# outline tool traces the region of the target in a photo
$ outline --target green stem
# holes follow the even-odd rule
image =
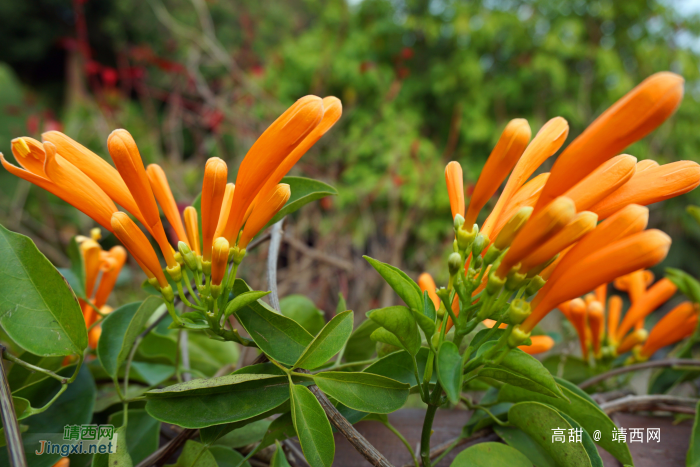
[[[417,382],[417,384],[421,398],[424,402],[427,402],[427,394],[424,394],[422,386],[422,382],[420,377],[419,374],[417,363],[415,356],[412,356],[413,367],[414,371],[414,375]]]
[[[415,453],[410,445],[403,435],[389,422],[384,423],[384,425],[402,442],[409,452],[413,460],[415,467],[419,467],[419,461],[415,454]]]
[[[431,467],[430,452],[430,440],[432,432],[432,427],[442,392],[442,388],[439,382],[438,382],[435,387],[430,399],[424,421],[421,436],[421,458],[423,467]]]
[[[202,311],[206,311],[203,307],[193,304],[188,300],[187,299],[183,289],[182,285],[180,281],[176,283],[178,294],[183,303],[187,306],[191,308],[196,309]]]
[[[175,309],[174,306],[173,302],[168,302],[170,301],[165,300],[166,307],[172,319],[175,324],[181,326],[182,322]]]
[[[197,294],[194,291],[191,284],[191,281],[187,272],[186,268],[183,269],[183,274],[186,286],[191,296],[200,307],[201,305],[201,301]]]
[[[460,441],[464,438],[460,437],[459,437],[435,459],[434,463],[435,465],[439,464],[442,459],[452,450],[459,445]]]
[[[472,404],[470,400],[464,396],[460,396],[461,401],[466,405],[468,409],[473,410],[481,410],[485,412],[493,421],[501,426],[509,426],[508,422],[504,422],[497,418],[489,409],[484,406],[477,404]]]
[[[45,411],[67,390],[68,386],[68,384],[62,384],[61,387],[56,395],[46,404],[42,407],[35,409],[31,409],[31,415],[34,415],[39,414]]]
[[[28,369],[37,372],[45,374],[51,377],[56,379],[63,384],[67,383],[68,379],[53,372],[49,370],[33,365],[22,360],[14,356],[7,352],[3,352],[4,358]]]
[[[315,374],[325,371],[337,370],[349,368],[359,366],[366,366],[371,364],[377,361],[376,357],[375,359],[364,360],[362,361],[350,362],[342,364],[334,365],[326,369],[324,369],[314,373]]]

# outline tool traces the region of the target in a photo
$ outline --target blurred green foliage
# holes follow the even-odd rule
[[[535,133],[550,117],[563,116],[571,126],[569,142],[601,112],[651,73],[670,69],[686,78],[686,96],[677,114],[653,134],[626,150],[639,159],[653,158],[662,163],[682,159],[699,160],[700,132],[693,129],[700,115],[700,18],[674,9],[669,2],[653,0],[612,1],[520,0],[354,0],[229,1],[217,0],[121,0],[74,2],[66,0],[40,0],[0,3],[0,61],[10,64],[24,84],[24,104],[19,116],[0,118],[3,151],[9,152],[9,137],[26,134],[36,137],[55,118],[67,133],[104,155],[106,137],[113,128],[125,127],[134,134],[148,162],[159,161],[166,167],[177,198],[187,204],[197,194],[205,158],[216,155],[228,160],[232,172],[261,131],[288,105],[304,94],[337,95],[344,103],[343,117],[294,170],[338,187],[339,198],[304,210],[296,218],[297,234],[313,245],[320,238],[333,238],[335,254],[353,259],[364,252],[417,273],[426,270],[439,274],[452,237],[443,171],[448,160],[460,161],[472,186],[507,120],[524,116]],[[675,240],[666,265],[700,273],[699,252],[700,229],[684,211],[684,206],[700,199],[698,192],[652,207],[651,226],[665,229]],[[53,209],[47,222],[46,197],[35,190],[19,205],[19,184],[2,173],[0,223],[15,217],[17,205],[25,208],[23,227],[38,236],[37,222],[56,229],[69,215],[82,233],[89,223],[67,210]],[[0,100],[5,110],[19,92],[4,93],[0,85]],[[16,124],[37,114],[41,116],[36,126]],[[66,239],[45,239],[60,252]],[[15,79],[0,69],[2,84]],[[89,58],[80,45],[89,45]]]

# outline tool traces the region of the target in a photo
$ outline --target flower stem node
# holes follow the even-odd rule
[[[489,237],[482,233],[479,233],[474,240],[472,244],[472,253],[474,257],[481,255],[484,249],[489,245],[490,241]]]
[[[182,256],[180,252],[178,251],[179,252],[175,252],[174,255],[175,260],[181,267],[185,265],[183,256]]]
[[[184,259],[184,262],[188,269],[193,271],[197,271],[199,266],[195,253],[191,250],[188,245],[181,240],[178,244],[178,248],[179,252]]]
[[[207,261],[203,259],[202,258],[201,264],[202,262],[202,271],[206,276],[210,276],[211,274],[211,261]]]
[[[524,286],[527,279],[526,274],[512,271],[508,275],[506,281],[505,286],[507,290],[511,291],[515,291]]]
[[[530,332],[526,332],[521,329],[520,325],[515,325],[508,339],[508,346],[511,348],[516,348],[524,342],[530,337]]]
[[[151,277],[147,279],[147,282],[157,290],[161,291],[160,290],[160,286],[158,281],[156,277]]]
[[[436,315],[438,320],[442,320],[444,318],[446,311],[446,310],[442,302],[436,311]]]
[[[460,254],[455,252],[450,255],[448,259],[448,267],[450,275],[453,276],[459,273],[463,265],[462,258]]]
[[[169,283],[166,287],[162,287],[160,291],[166,301],[172,303],[174,300],[174,293],[171,285]]]
[[[168,274],[173,280],[173,281],[177,282],[181,281],[182,277],[182,274],[180,265],[176,263],[173,267],[166,267],[166,270]]]
[[[217,299],[219,296],[221,292],[221,285],[218,285],[212,284],[210,287],[211,294],[214,299]]]
[[[529,302],[522,299],[517,299],[512,301],[509,308],[509,319],[512,325],[518,325],[522,323],[531,313],[531,308]]]
[[[486,290],[489,295],[495,295],[499,293],[506,283],[506,279],[500,278],[495,273],[489,275],[488,281],[486,286]]]
[[[244,258],[246,254],[246,250],[245,248],[241,248],[237,246],[235,246],[231,248],[230,253],[230,258],[237,266],[241,263]]]
[[[459,228],[455,229],[456,239],[460,250],[468,250],[477,237],[478,232],[478,228],[476,224],[474,224],[471,231],[466,230],[463,225]]]
[[[526,289],[526,295],[531,296],[535,294],[545,285],[546,281],[542,276],[538,275],[532,278]]]
[[[502,250],[498,249],[495,245],[492,244],[485,253],[483,257],[483,264],[488,265],[493,264],[501,254]]]

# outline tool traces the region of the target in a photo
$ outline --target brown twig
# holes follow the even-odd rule
[[[24,451],[23,444],[14,406],[10,387],[5,372],[4,365],[1,357],[0,359],[0,413],[4,430],[10,463],[11,467],[26,467],[27,463]],[[2,346],[0,346],[0,357],[7,350]]]
[[[350,262],[340,258],[326,254],[316,249],[310,247],[304,243],[288,234],[284,234],[284,240],[289,246],[313,259],[324,262],[331,265],[349,272],[353,272],[353,264]]]
[[[695,414],[694,408],[698,401],[697,399],[668,395],[659,394],[660,395],[628,396],[605,403],[600,405],[601,409],[608,414],[625,411],[629,412],[636,411],[664,411]]]
[[[688,366],[693,367],[700,367],[700,361],[689,359],[667,359],[663,360],[650,361],[615,369],[601,374],[587,380],[578,385],[583,389],[589,387],[605,380],[611,377],[629,372],[651,368],[660,367]]]
[[[161,466],[188,440],[192,438],[197,434],[198,430],[194,429],[185,429],[169,442],[150,455],[135,467],[140,467]]]

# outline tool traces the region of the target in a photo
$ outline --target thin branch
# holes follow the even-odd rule
[[[0,414],[7,444],[10,463],[11,467],[26,467],[27,464],[18,422],[16,415],[10,388],[1,357],[0,360]],[[4,354],[6,349],[0,345],[0,354]]]
[[[268,253],[267,265],[268,287],[271,291],[270,296],[270,303],[273,308],[279,312],[280,312],[280,307],[277,286],[277,265],[280,246],[283,234],[282,227],[285,218],[282,218],[272,226],[271,233],[271,238]]]
[[[137,467],[162,466],[180,447],[184,445],[187,440],[192,438],[197,434],[198,430],[194,429],[185,429],[169,442],[150,455],[136,466]]]
[[[288,234],[284,234],[284,238],[285,242],[295,249],[315,260],[321,261],[351,273],[353,271],[354,267],[352,263],[343,259],[332,256],[310,247],[304,243]]]
[[[271,230],[267,229],[269,230],[263,234],[250,243],[246,249],[248,252],[252,250],[264,242],[270,239],[271,237]]]
[[[583,389],[589,387],[605,380],[611,377],[629,372],[651,368],[660,367],[670,367],[681,366],[700,367],[700,361],[689,359],[667,359],[663,360],[650,361],[615,369],[589,379],[579,384],[579,387]]]
[[[658,395],[628,396],[605,403],[600,406],[602,410],[608,414],[624,411],[660,411],[658,410],[695,414],[694,408],[698,401],[698,399],[660,394]]]

